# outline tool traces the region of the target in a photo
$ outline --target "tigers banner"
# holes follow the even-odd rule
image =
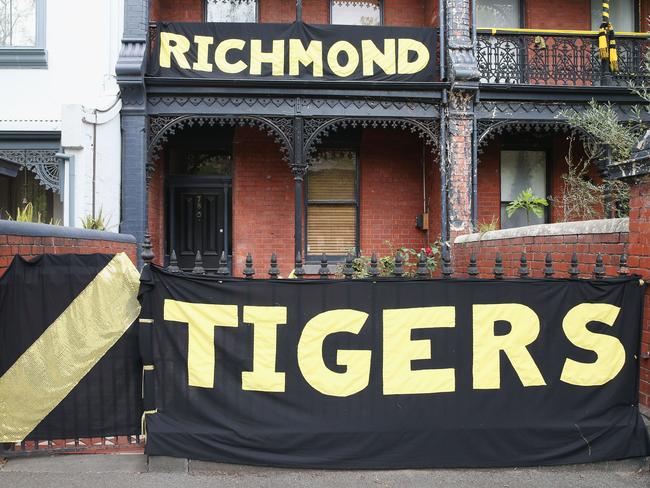
[[[243,280],[172,274],[152,266],[141,288],[142,315],[140,330],[145,369],[146,453],[223,462],[320,468],[375,468],[478,467],[545,465],[588,462],[649,455],[649,442],[638,408],[639,338],[644,287],[638,278],[597,280],[355,280],[351,281]]]
[[[150,63],[149,75],[168,78],[253,79],[281,80],[370,81],[430,82],[436,79],[436,42],[437,30],[432,28],[326,25],[313,25],[298,22],[291,24],[241,23],[160,23],[157,27],[156,47]]]

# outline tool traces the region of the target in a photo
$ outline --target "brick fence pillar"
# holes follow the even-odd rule
[[[650,282],[650,131],[648,131],[635,150],[630,160],[612,165],[608,168],[611,176],[616,178],[623,179],[630,184],[630,203],[628,260],[629,272],[641,275],[646,282]],[[644,315],[642,328],[640,368],[640,381],[639,385],[640,403],[650,407],[650,292],[647,288],[644,300]]]

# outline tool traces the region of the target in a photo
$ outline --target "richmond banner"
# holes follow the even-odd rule
[[[247,79],[286,80],[367,81],[432,82],[436,76],[436,29],[399,27],[328,25],[313,25],[298,22],[291,24],[225,23],[158,23],[156,45],[150,62],[149,74],[156,77],[173,78]]]
[[[48,440],[140,434],[142,410],[141,387],[141,367],[137,326],[132,326],[141,311],[137,298],[139,282],[139,273],[126,255],[121,253],[116,255],[102,254],[81,255],[69,254],[36,256],[31,261],[17,255],[0,280],[0,443],[8,444],[27,440]]]
[[[141,290],[142,311],[140,329],[145,374],[146,453],[224,462],[321,468],[373,468],[478,467],[544,465],[587,462],[649,455],[649,442],[638,408],[639,339],[644,285],[636,278],[597,280],[243,280],[173,274],[154,267],[147,270]]]

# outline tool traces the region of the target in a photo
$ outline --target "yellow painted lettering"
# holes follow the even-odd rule
[[[400,309],[388,309],[383,311],[383,390],[385,395],[400,394],[421,394],[447,392],[455,392],[455,372],[453,368],[417,370],[411,370],[411,360],[431,359],[431,345],[429,339],[411,340],[411,330],[426,328],[453,328],[455,324],[455,308],[451,306]]]
[[[522,304],[510,303],[503,304],[479,304],[473,306],[473,388],[478,389],[499,389],[501,380],[500,359],[501,350],[505,353],[524,386],[542,386],[546,384],[540,372],[527,348],[538,336],[540,331],[540,323],[537,314],[530,308]],[[510,323],[511,331],[505,335],[495,335],[495,324],[501,320]]]
[[[273,392],[285,392],[285,372],[276,372],[277,342],[277,326],[286,324],[287,318],[287,308],[280,306],[243,306],[243,322],[253,324],[253,370],[242,372],[242,389],[247,390]]]
[[[368,314],[360,311],[349,309],[341,309],[323,312],[312,318],[305,326],[299,341],[297,351],[299,368],[308,383],[316,390],[326,395],[341,397],[349,396],[362,390],[368,385],[370,372],[371,350],[337,350],[337,364],[346,367],[346,371],[342,373],[332,371],[325,364],[323,358],[323,342],[328,335],[339,332],[346,332],[358,334],[365,323]]]
[[[215,58],[215,63],[217,67],[221,72],[229,74],[236,74],[243,71],[248,67],[244,61],[240,60],[233,63],[227,60],[227,55],[230,50],[237,50],[241,51],[245,46],[245,41],[240,39],[229,39],[221,42],[216,47],[214,56]]]
[[[282,76],[284,73],[284,40],[272,40],[272,52],[262,52],[262,41],[259,39],[252,39],[250,45],[251,49],[250,58],[250,73],[253,75],[262,75],[262,64],[269,63],[272,65],[272,76]]]
[[[344,41],[337,41],[330,48],[327,55],[327,61],[330,68],[334,74],[340,77],[346,77],[352,74],[357,69],[359,62],[359,55],[355,47],[350,42]],[[341,52],[345,53],[347,57],[346,63],[342,65],[338,62],[338,57]]]
[[[194,38],[194,42],[197,46],[197,61],[193,63],[192,68],[197,71],[212,72],[213,68],[212,64],[208,60],[208,51],[209,47],[213,42],[213,38],[209,36],[203,36],[195,35]]]
[[[426,45],[419,41],[412,39],[398,39],[398,50],[397,73],[400,74],[414,74],[424,69],[428,64],[430,57],[429,51]],[[409,56],[410,52],[414,52],[416,55],[414,61],[409,61]]]
[[[238,327],[237,305],[224,305],[193,303],[164,299],[164,320],[184,323],[188,324],[188,382],[191,387],[214,388],[215,362],[214,327]]]
[[[394,75],[396,72],[396,46],[395,39],[384,39],[384,52],[380,51],[373,41],[369,40],[362,40],[363,70],[363,76],[374,76],[374,65],[376,64],[388,75]]]
[[[160,32],[160,46],[159,65],[164,68],[171,68],[171,57],[173,56],[178,66],[184,69],[190,69],[190,65],[185,55],[190,49],[190,41],[183,35],[166,32]]]
[[[597,386],[602,385],[615,378],[624,366],[626,354],[623,346],[619,339],[608,335],[593,333],[587,329],[587,324],[591,322],[600,322],[609,326],[613,325],[620,311],[620,307],[608,304],[583,303],[572,308],[566,315],[563,321],[563,329],[567,338],[577,347],[595,352],[598,358],[592,363],[582,363],[569,359],[565,360],[560,379],[566,383],[579,386]]]
[[[316,77],[323,77],[322,41],[311,41],[306,49],[300,39],[289,39],[289,75],[297,77],[300,73],[300,65],[307,66],[312,64],[312,75]]]

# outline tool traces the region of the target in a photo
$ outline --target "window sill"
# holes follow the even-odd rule
[[[42,69],[47,68],[47,50],[40,48],[0,48],[0,69]]]

